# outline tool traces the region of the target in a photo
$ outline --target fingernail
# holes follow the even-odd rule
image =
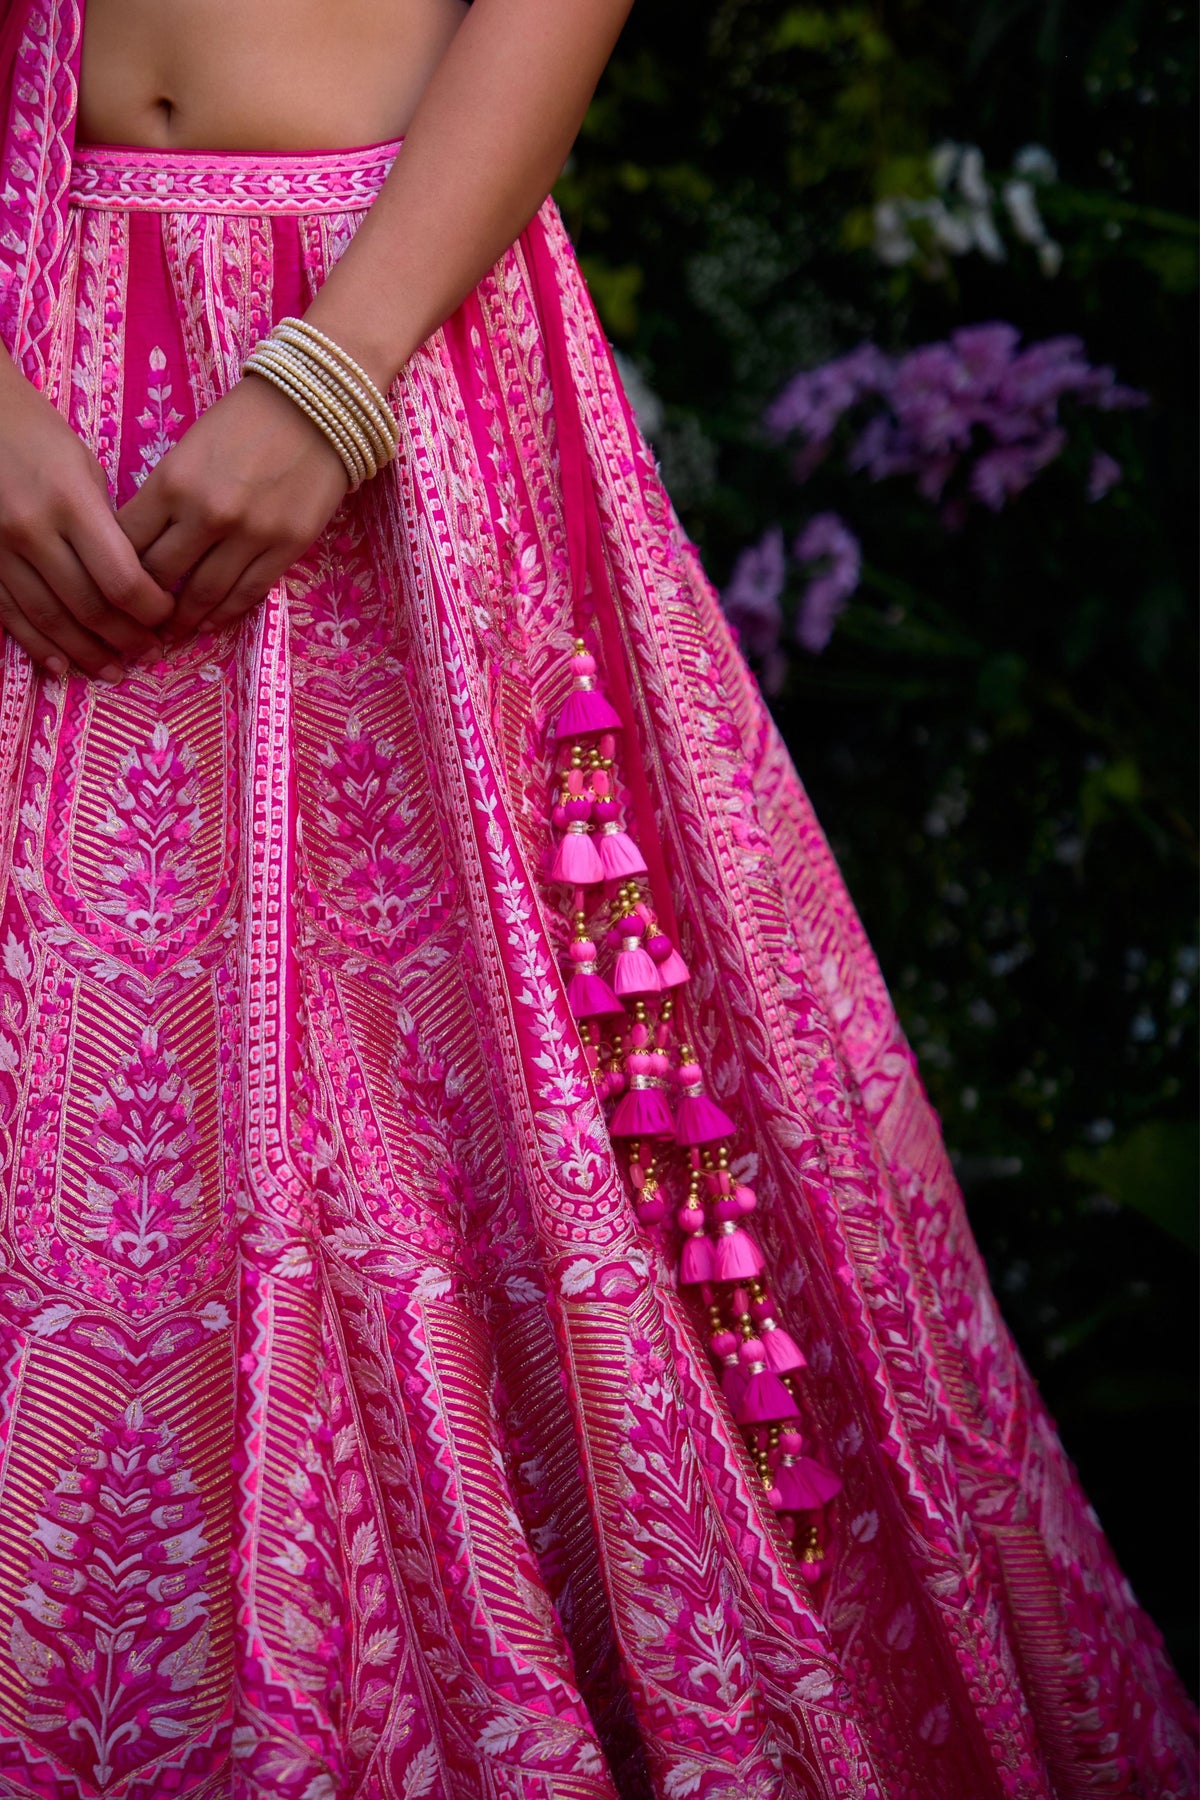
[[[134,666],[140,668],[150,668],[163,659],[163,649],[161,645],[155,644],[146,649],[136,660]]]
[[[65,660],[57,656],[50,656],[45,659],[45,668],[48,673],[59,679],[66,675],[68,665]]]
[[[118,685],[125,679],[125,670],[119,665],[111,663],[102,667],[98,672],[98,679],[110,685]]]

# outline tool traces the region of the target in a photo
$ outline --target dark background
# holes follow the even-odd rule
[[[805,577],[794,567],[783,602],[784,678],[772,702],[862,912],[941,1116],[995,1288],[1126,1571],[1195,1686],[1196,882],[1194,684],[1195,393],[1194,8],[1130,0],[944,0],[823,8],[760,0],[643,0],[634,12],[557,193],[609,333],[657,399],[652,435],[674,500],[720,586],[741,551],[777,523],[790,540],[814,512],[836,510],[863,543],[863,580],[820,657],[793,647],[790,624]],[[761,426],[763,409],[791,376],[872,340],[894,354],[984,320],[1009,320],[1032,342],[1067,331],[1152,401],[1141,412],[1100,414],[1064,403],[1067,450],[1000,513],[976,506],[956,530],[902,478],[875,483],[834,456],[804,484]],[[940,255],[930,242],[905,266],[887,268],[872,247],[874,205],[891,195],[931,195],[930,150],[945,139],[981,147],[1007,255]],[[1007,226],[998,191],[1028,143],[1046,146],[1059,168],[1037,197],[1064,261],[1052,278]],[[1086,498],[1088,466],[1098,447],[1122,464],[1123,481],[1100,502]]]

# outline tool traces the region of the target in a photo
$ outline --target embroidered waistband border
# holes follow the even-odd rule
[[[70,205],[86,209],[250,215],[304,215],[365,211],[376,197],[401,145],[399,141],[356,149],[296,153],[166,150],[132,146],[85,145],[76,147],[70,183]]]

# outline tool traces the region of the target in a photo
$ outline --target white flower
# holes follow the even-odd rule
[[[1022,242],[1032,245],[1039,245],[1046,241],[1047,232],[1038,208],[1034,188],[1028,180],[1008,180],[1002,188],[1002,198],[1015,234]]]
[[[909,232],[906,214],[901,204],[894,200],[881,200],[874,207],[874,251],[879,260],[887,266],[896,267],[910,261],[916,252],[916,246]]]
[[[1016,173],[1035,182],[1052,183],[1057,181],[1059,173],[1056,160],[1046,147],[1034,142],[1023,147],[1014,158],[1013,167]]]
[[[987,180],[982,152],[978,146],[968,145],[963,147],[957,178],[958,189],[964,200],[973,208],[986,208],[990,206],[990,190]]]

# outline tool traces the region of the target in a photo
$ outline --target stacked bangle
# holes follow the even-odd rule
[[[360,366],[339,345],[315,327],[298,318],[285,318],[259,343],[244,364],[242,374],[255,373],[285,394],[323,433],[344,463],[353,491],[397,456],[399,427],[383,395]]]

